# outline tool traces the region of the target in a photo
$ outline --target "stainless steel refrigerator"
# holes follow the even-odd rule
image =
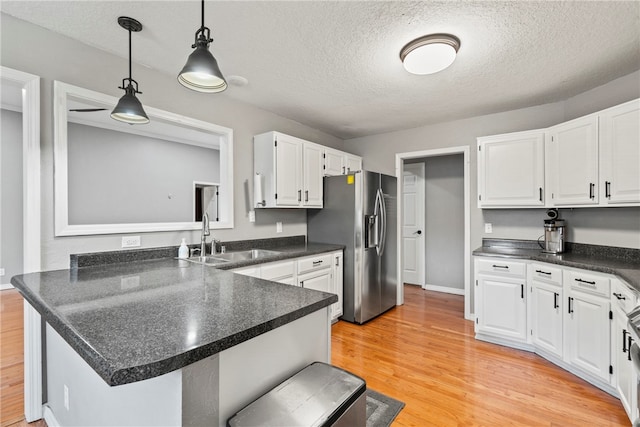
[[[324,177],[324,203],[322,209],[307,211],[307,237],[309,242],[332,243],[345,245],[344,258],[343,319],[352,322],[362,324],[396,305],[397,297],[397,189],[395,177],[368,171],[363,171],[352,175],[328,177]]]

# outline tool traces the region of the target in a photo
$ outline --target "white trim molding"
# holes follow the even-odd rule
[[[0,70],[0,75],[3,83],[19,84],[22,88],[22,98],[23,162],[23,272],[28,273],[40,271],[41,267],[41,224],[40,173],[41,169],[40,160],[40,77],[35,75],[23,72],[2,66]],[[42,356],[40,328],[41,324],[40,316],[25,300],[24,321],[24,341],[25,397],[24,401],[26,422],[31,422],[42,418],[42,377],[41,364]]]
[[[424,289],[426,290],[457,295],[465,295],[465,290],[460,288],[454,288],[443,286],[425,284]]]
[[[456,146],[456,147],[408,152],[396,153],[395,162],[395,168],[398,186],[397,193],[399,198],[402,194],[402,180],[404,160],[414,159],[428,157],[434,157],[455,154],[463,154],[464,178],[464,317],[468,320],[473,320],[471,309],[471,274],[470,217],[470,146]],[[398,227],[397,234],[398,238],[397,265],[402,266],[402,243],[401,238],[402,234],[401,225],[401,221],[398,221]],[[398,290],[397,301],[398,305],[403,304],[404,300],[404,294],[403,287],[399,285]],[[397,279],[398,283],[402,283],[402,269],[398,267],[398,275]],[[398,218],[402,218],[402,204],[398,202]]]

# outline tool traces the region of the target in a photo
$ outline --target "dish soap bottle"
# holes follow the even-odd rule
[[[189,249],[187,245],[186,244],[185,238],[182,238],[181,244],[178,251],[178,258],[188,258],[189,256]]]

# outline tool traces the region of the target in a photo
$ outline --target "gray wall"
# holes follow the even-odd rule
[[[69,267],[69,254],[121,249],[121,235],[82,236],[54,238],[53,213],[53,79],[120,98],[123,92],[117,88],[127,72],[126,50],[119,56],[99,50],[66,37],[3,14],[1,18],[1,65],[41,76],[42,236],[42,268],[46,270]],[[234,229],[211,231],[215,239],[230,240],[298,235],[306,233],[306,210],[260,210],[256,212],[256,223],[248,222],[249,192],[252,188],[253,160],[252,136],[264,132],[274,130],[339,149],[344,149],[342,140],[264,110],[231,100],[226,94],[202,94],[191,91],[178,84],[174,75],[165,74],[134,64],[133,73],[143,93],[140,97],[143,104],[231,128],[234,132]],[[178,245],[182,236],[190,243],[199,241],[199,231],[185,232],[141,233],[142,247]],[[276,221],[283,221],[283,233],[276,234]],[[179,69],[184,58],[176,58],[176,74]],[[25,54],[24,46],[30,46],[29,54]],[[227,91],[243,90],[232,86]]]
[[[9,284],[11,276],[23,273],[23,219],[22,174],[23,170],[22,163],[23,158],[22,151],[22,113],[2,109],[0,119],[1,127],[0,172],[0,268],[5,268],[5,275],[0,278],[0,284]]]
[[[353,139],[345,141],[345,150],[361,155],[366,168],[389,174],[395,174],[395,154],[399,153],[460,146],[470,146],[470,170],[471,231],[471,250],[481,246],[483,237],[494,237],[518,239],[536,239],[542,232],[545,209],[517,210],[482,210],[477,208],[477,170],[476,137],[548,127],[576,117],[610,107],[640,97],[640,70],[562,102],[453,121],[394,132]],[[590,209],[575,209],[570,213],[561,212],[568,221],[569,240],[582,243],[640,248],[640,231],[639,208],[594,208]],[[493,223],[493,234],[485,234],[483,225],[486,221]],[[469,270],[473,276],[473,259]]]
[[[212,149],[73,123],[68,123],[68,194],[69,224],[106,224],[172,222],[189,222],[194,220],[194,181],[214,183],[219,183],[220,151]]]
[[[464,289],[464,177],[463,154],[442,156],[425,158],[425,272],[426,285]]]

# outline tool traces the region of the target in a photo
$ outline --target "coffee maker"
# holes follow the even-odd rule
[[[543,253],[555,254],[564,253],[565,229],[565,221],[558,218],[558,213],[557,209],[550,209],[546,211],[549,219],[544,220],[544,244]]]

